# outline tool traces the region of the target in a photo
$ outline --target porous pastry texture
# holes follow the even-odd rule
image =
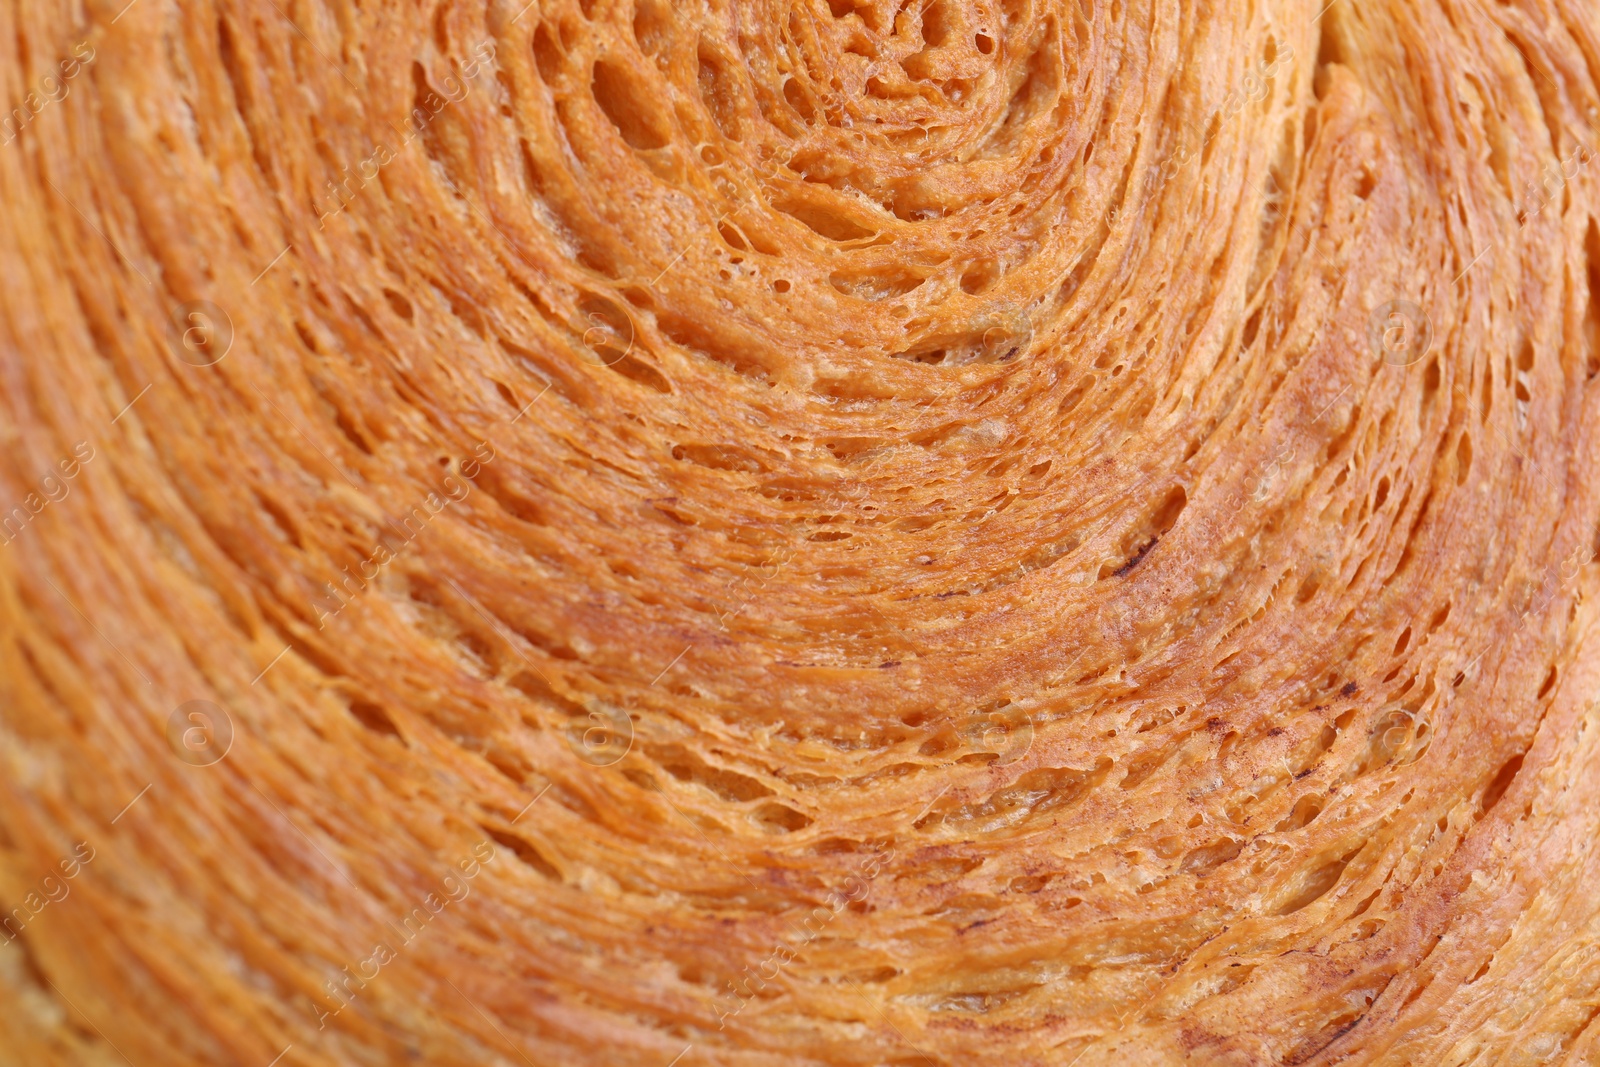
[[[13,0],[1,6],[0,287],[0,1065],[616,1065],[620,1067],[1600,1063],[1600,564],[1600,385],[1600,13],[1589,0],[1309,0],[1195,4],[1148,0]]]

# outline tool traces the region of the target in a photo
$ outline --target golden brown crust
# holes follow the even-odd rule
[[[0,1064],[768,1064],[1600,1064],[1600,668],[1596,374],[1600,367],[1600,16],[1580,0],[1182,5],[960,0],[537,0],[509,5],[17,0],[0,8],[9,143],[0,147],[0,629]]]

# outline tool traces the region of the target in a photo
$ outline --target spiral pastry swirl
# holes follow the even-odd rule
[[[1600,472],[1600,12],[1583,0],[1283,0],[1218,6],[1148,0],[11,0],[1,6],[0,235],[0,1064],[788,1066],[1600,1064]]]

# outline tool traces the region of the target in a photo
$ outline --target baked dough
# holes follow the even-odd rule
[[[1600,763],[1596,428],[1600,361],[1600,15],[1589,0],[1286,0],[1216,5],[1032,0],[492,0],[12,0],[0,7],[6,144],[0,147],[0,520],[0,1065],[701,1065],[1600,1064]]]

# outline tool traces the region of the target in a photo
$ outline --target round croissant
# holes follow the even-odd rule
[[[184,0],[9,0],[0,10],[0,682],[0,1067],[386,1064],[644,1067],[1600,1064],[1600,441],[1600,10],[1587,0],[1288,0],[1211,6],[1128,0]]]

